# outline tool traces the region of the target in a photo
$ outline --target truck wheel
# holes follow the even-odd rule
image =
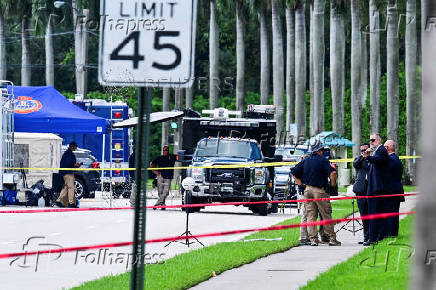
[[[277,203],[273,203],[271,206],[270,210],[269,208],[269,213],[278,213],[278,205]]]
[[[266,203],[262,204],[260,204],[258,205],[259,215],[263,216],[267,216],[268,212],[268,204]]]
[[[87,194],[87,190],[86,186],[82,180],[78,178],[76,178],[75,181],[75,196],[78,200],[86,196]]]

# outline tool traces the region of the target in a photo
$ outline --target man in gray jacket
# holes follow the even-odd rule
[[[367,175],[369,167],[368,161],[364,158],[364,154],[366,150],[370,147],[368,143],[362,143],[360,149],[361,155],[354,160],[353,166],[356,170],[356,175],[355,182],[353,186],[353,192],[358,196],[367,196]],[[368,200],[365,198],[358,198],[357,202],[359,210],[361,216],[368,214]],[[360,245],[369,240],[369,220],[363,220],[364,241],[359,242]]]

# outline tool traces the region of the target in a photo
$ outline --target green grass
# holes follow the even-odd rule
[[[265,241],[247,242],[219,243],[215,245],[184,253],[167,260],[164,264],[146,265],[146,289],[185,289],[193,286],[212,277],[214,271],[217,275],[225,271],[248,263],[271,254],[285,251],[298,244],[299,232],[299,228],[285,230],[260,232],[249,235],[244,239],[271,238],[277,238],[282,237],[281,241],[263,242]],[[98,280],[87,282],[73,289],[128,289],[130,281],[130,271],[121,275],[104,277]],[[333,211],[333,218],[342,218],[351,214],[352,210],[350,201],[337,201],[332,203]],[[280,225],[291,224],[296,224],[300,222],[300,216],[280,223]]]
[[[301,289],[307,290],[314,289],[408,289],[411,259],[407,257],[411,252],[411,247],[413,216],[408,216],[400,222],[400,231],[397,239],[386,239],[379,243],[373,247],[369,247],[359,253],[348,260],[335,266],[328,271],[321,274],[317,278]]]
[[[173,190],[177,190],[179,189],[179,185],[177,183],[176,185],[173,179],[171,183],[171,188],[169,189]],[[147,190],[151,190],[153,188],[152,185],[153,180],[152,179],[148,179],[147,184]]]

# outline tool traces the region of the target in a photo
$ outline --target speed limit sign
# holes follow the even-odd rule
[[[126,85],[137,86],[162,87],[188,87],[192,85],[194,74],[196,12],[197,0],[144,0],[140,1],[102,0],[101,5],[99,60],[99,80],[102,85],[122,86]]]

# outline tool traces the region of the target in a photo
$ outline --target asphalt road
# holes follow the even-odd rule
[[[133,234],[133,210],[118,210],[116,211],[100,211],[53,213],[13,214],[0,214],[0,253],[34,251],[65,247],[84,246],[107,243],[131,241]],[[0,260],[0,273],[1,289],[57,289],[68,288],[106,275],[122,273],[128,270],[127,261],[131,247],[103,249],[65,253],[60,256],[56,254],[24,257]],[[296,215],[296,210],[286,209],[286,214],[273,214],[265,217],[253,215],[246,207],[221,206],[206,209],[201,212],[190,215],[190,230],[194,234],[268,226],[292,217]],[[179,209],[165,210],[147,210],[147,239],[176,236],[185,231],[185,213]],[[197,242],[189,248],[179,243],[173,243],[166,248],[164,243],[146,245],[146,251],[149,255],[145,257],[146,261],[153,263],[167,259],[177,254],[201,247]],[[100,198],[89,200],[82,200],[81,207],[115,207],[128,206],[128,201],[124,199],[111,200],[100,196]],[[236,241],[244,235],[235,235],[200,239],[206,246],[219,242]],[[174,198],[167,201],[167,204],[180,204],[180,199]],[[6,207],[1,209],[22,209],[18,207]],[[148,205],[153,205],[156,200],[148,200]]]

